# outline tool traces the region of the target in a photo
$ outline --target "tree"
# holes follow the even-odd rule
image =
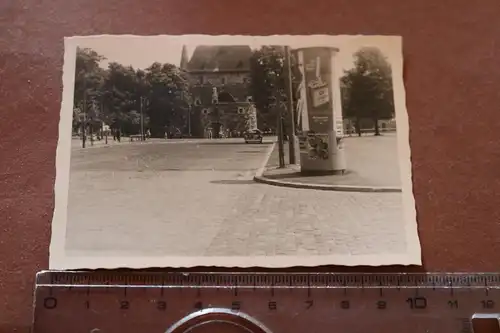
[[[100,62],[106,59],[93,50],[88,48],[77,48],[75,75],[74,102],[73,127],[75,130],[81,127],[83,120],[92,126],[91,121],[97,121],[97,117],[95,104],[100,98],[102,92],[102,88],[106,75],[106,71],[99,66]]]
[[[176,65],[155,63],[145,70],[137,70],[130,66],[126,66],[112,61],[106,69],[100,67],[101,61],[106,59],[91,49],[78,49],[77,56],[75,84],[74,111],[74,128],[79,128],[81,120],[86,119],[87,124],[91,121],[93,127],[100,126],[104,122],[115,129],[119,129],[125,134],[135,134],[141,131],[141,118],[146,126],[150,126],[152,136],[164,137],[166,127],[169,126],[180,131],[186,131],[188,124],[188,115],[191,98],[189,91],[188,81],[184,73]]]
[[[170,64],[166,64],[154,63],[145,70],[144,78],[146,95],[149,101],[148,113],[151,124],[151,133],[153,137],[163,137],[165,133],[165,128],[171,128],[185,132],[188,123],[189,103],[191,103],[191,98],[188,80],[184,72],[180,70],[177,66]]]
[[[346,71],[344,75],[341,79],[342,95],[342,102],[345,116],[349,118],[354,118],[358,134],[361,135],[361,130],[360,121],[367,118],[372,120],[375,128],[375,135],[380,135],[379,120],[393,118],[395,113],[394,107],[391,65],[381,51],[375,47],[363,47],[354,53],[354,67]]]
[[[124,66],[115,62],[108,64],[106,79],[102,87],[102,102],[105,114],[102,119],[111,125],[112,128],[121,130],[126,134],[131,133],[135,133],[139,132],[140,116],[138,112],[140,105],[141,82],[137,75],[136,70],[130,66]]]
[[[262,128],[264,123],[272,128],[276,127],[278,113],[280,105],[279,101],[276,101],[277,89],[282,96],[282,101],[286,103],[287,95],[287,75],[288,68],[284,68],[284,62],[285,55],[283,46],[264,46],[259,49],[254,51],[250,61],[251,73],[251,90],[253,98],[257,111],[259,127]],[[295,60],[292,56],[290,60],[292,70],[293,94],[292,99],[296,99],[295,93],[300,77]],[[289,112],[294,112],[294,110],[286,110]]]

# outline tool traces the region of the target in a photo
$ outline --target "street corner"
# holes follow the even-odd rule
[[[398,193],[403,191],[400,187],[388,186],[376,186],[364,184],[363,178],[351,170],[347,170],[343,173],[309,173],[301,172],[300,165],[287,165],[283,168],[273,166],[269,166],[260,174],[255,175],[254,182],[275,186],[303,189],[330,191],[357,192],[363,192]]]

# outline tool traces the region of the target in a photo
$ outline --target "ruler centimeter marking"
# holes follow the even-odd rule
[[[48,271],[39,273],[36,280],[34,333],[43,332],[60,333],[68,331],[81,332],[70,327],[78,320],[82,332],[88,332],[94,327],[101,327],[103,332],[134,332],[147,325],[151,332],[164,332],[177,321],[196,312],[224,308],[237,312],[241,311],[267,325],[273,333],[305,331],[327,332],[329,326],[340,327],[340,331],[361,332],[382,332],[383,325],[391,325],[400,331],[424,333],[472,333],[471,318],[473,314],[500,312],[500,273],[453,273],[433,274],[411,273],[406,274],[344,273],[182,273],[125,272],[58,272]],[[214,319],[227,314],[210,314]]]
[[[500,286],[500,274],[494,273],[479,273],[475,274],[465,273],[409,273],[405,274],[395,273],[391,274],[363,273],[230,273],[222,272],[174,273],[122,272],[97,273],[82,271],[45,271],[37,274],[37,284],[49,284],[54,286],[59,284],[88,285],[114,282],[113,285],[170,285],[181,286],[185,285],[196,286],[206,285],[219,286],[246,286],[250,285],[271,286],[322,286],[326,287],[342,285],[358,287],[379,286],[410,286],[414,287],[423,286],[481,286],[485,287],[494,286]]]

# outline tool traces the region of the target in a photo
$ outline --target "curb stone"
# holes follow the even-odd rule
[[[261,167],[259,168],[255,174],[256,177],[262,177],[264,173],[267,169],[266,166],[268,163],[271,157],[276,145],[276,142],[273,142],[270,146],[266,152],[266,157],[263,162]]]
[[[329,191],[359,192],[365,192],[392,193],[401,193],[402,191],[400,188],[390,187],[357,186],[343,185],[314,184],[297,182],[285,181],[277,180],[268,178],[262,175],[254,175],[254,181],[260,183],[276,186],[293,188],[304,189],[311,189]]]

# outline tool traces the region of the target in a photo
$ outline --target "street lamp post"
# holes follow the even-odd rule
[[[188,134],[190,138],[192,134],[191,131],[191,114],[192,110],[191,109],[192,107],[190,101],[188,104]]]
[[[96,108],[94,99],[91,100],[92,105],[91,114],[89,118],[90,118],[89,126],[89,130],[91,146],[95,145],[94,144],[94,127],[93,129],[94,121],[93,115],[95,115]]]
[[[85,132],[86,128],[85,123],[86,125],[86,118],[84,113],[83,113],[80,118],[81,120],[81,126],[82,144],[82,148],[85,148],[86,146],[86,136]]]
[[[105,139],[105,143],[107,146],[108,142],[108,130],[103,128],[105,123],[102,120],[102,115],[101,117],[101,123],[103,134]],[[103,115],[104,115],[104,104],[102,95],[101,94],[100,103],[100,114]],[[108,124],[105,125],[109,126]],[[109,128],[108,126],[107,128]]]
[[[143,141],[145,141],[144,121],[144,114],[143,109],[145,102],[146,97],[141,96],[140,99],[140,121],[141,139]]]
[[[290,48],[289,46],[285,46],[284,49],[285,57],[284,68],[284,72],[286,76],[285,80],[287,100],[288,100],[288,105],[287,105],[290,122],[289,141],[288,139],[289,147],[289,164],[296,164],[295,143],[296,145],[295,132],[295,120],[294,111],[293,96],[292,73],[291,69]]]
[[[188,134],[190,138],[191,136],[191,112],[192,107],[190,99],[186,98],[184,91],[181,91],[181,100],[186,102],[188,107],[187,123],[188,129]]]
[[[215,122],[212,121],[212,126],[211,124],[212,130],[212,137],[214,134],[216,139],[220,138],[219,137],[220,127],[219,111],[218,107],[219,99],[218,91],[216,87],[213,87],[212,94],[212,101],[213,113],[215,116]],[[216,132],[214,129],[215,126]]]
[[[94,135],[93,130],[93,119],[91,115],[89,123],[89,130],[91,146],[95,145],[94,144],[93,133]]]
[[[277,109],[277,129],[278,139],[279,161],[279,165],[280,169],[285,167],[284,152],[283,121],[280,102],[281,93],[276,84],[275,86],[275,94],[276,102],[275,106]]]
[[[82,109],[83,113],[82,132],[82,148],[86,148],[86,128],[87,118],[87,114],[86,87],[86,79],[85,74],[84,72],[83,81],[83,104]]]

